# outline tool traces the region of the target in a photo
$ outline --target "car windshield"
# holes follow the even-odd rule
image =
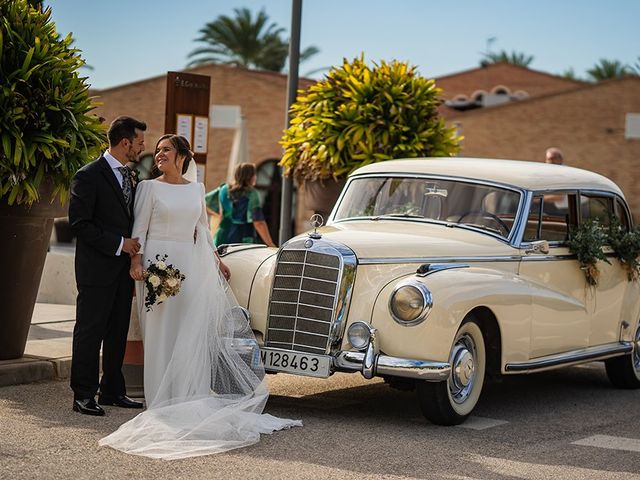
[[[371,218],[375,220],[386,218],[412,218],[443,222],[454,225],[463,225],[475,227],[508,237],[514,224],[520,199],[520,192],[497,187],[452,180],[432,179],[426,178],[370,177],[354,179],[350,182],[337,210],[334,221],[359,218]]]

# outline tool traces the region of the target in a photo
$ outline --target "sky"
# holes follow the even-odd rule
[[[616,59],[626,64],[640,64],[640,0],[302,0],[301,47],[316,46],[321,52],[299,66],[300,75],[341,64],[344,57],[350,59],[363,54],[368,62],[402,60],[416,66],[421,74],[431,78],[476,68],[485,51],[517,51],[535,57],[529,68],[560,75],[571,67],[580,78],[601,59]],[[43,5],[52,7],[52,16],[61,35],[72,32],[83,57],[94,70],[84,69],[93,88],[103,89],[161,75],[186,68],[189,53],[201,44],[195,41],[201,28],[221,15],[234,16],[234,9],[245,7],[256,13],[264,9],[270,20],[290,32],[292,0],[45,0]],[[307,76],[321,79],[322,72]]]

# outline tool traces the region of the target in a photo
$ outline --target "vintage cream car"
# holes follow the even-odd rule
[[[396,160],[369,165],[353,172],[327,221],[327,225],[291,239],[278,250],[254,246],[223,246],[220,251],[233,273],[231,286],[240,304],[249,310],[266,371],[328,377],[335,372],[360,372],[365,378],[384,377],[391,385],[416,387],[422,412],[432,422],[445,425],[459,424],[475,409],[487,375],[526,373],[603,359],[610,379],[618,388],[640,387],[640,290],[637,282],[630,282],[616,258],[599,264],[601,274],[597,287],[588,286],[582,270],[566,244],[570,227],[595,216],[605,223],[613,213],[629,228],[633,221],[621,190],[609,178],[571,167],[518,161],[450,158]]]

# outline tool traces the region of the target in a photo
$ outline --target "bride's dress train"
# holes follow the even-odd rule
[[[145,342],[145,393],[148,409],[124,424],[115,432],[100,440],[100,444],[128,453],[169,460],[221,452],[250,445],[259,441],[260,434],[300,425],[300,421],[283,419],[262,413],[268,397],[265,376],[253,334],[246,318],[218,271],[206,223],[198,211],[195,245],[192,238],[167,240],[168,236],[155,233],[162,214],[172,216],[173,212],[162,212],[163,207],[172,210],[183,201],[191,208],[186,198],[195,190],[196,198],[203,193],[197,184],[176,187],[158,197],[159,189],[166,187],[142,182],[142,198],[136,198],[136,224],[147,209],[152,211],[147,222],[150,226],[144,250],[144,265],[157,254],[168,255],[167,262],[180,269],[186,278],[178,295],[153,308],[153,312],[145,313],[142,281],[136,285],[142,331]],[[156,198],[155,207],[145,204]],[[177,223],[184,221],[185,210],[181,209],[182,218]],[[181,197],[166,199],[175,193]],[[156,201],[161,197],[164,207]]]

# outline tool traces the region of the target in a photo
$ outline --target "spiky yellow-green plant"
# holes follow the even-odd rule
[[[313,85],[306,91],[300,91],[297,100],[291,107],[292,119],[280,142],[285,149],[280,164],[288,175],[292,175],[300,182],[346,177],[351,171],[371,163],[397,158],[411,158],[427,156],[450,156],[458,153],[460,140],[454,128],[446,126],[437,109],[441,102],[440,93],[433,80],[420,76],[415,67],[401,61],[383,62],[369,67],[362,56],[350,62],[345,59],[340,67],[332,68],[325,79]]]
[[[98,156],[106,141],[103,126],[95,115],[89,113],[97,106],[87,92],[89,87],[77,71],[84,63],[77,50],[71,46],[73,40],[70,34],[63,39],[58,33],[52,20],[50,8],[43,10],[31,7],[26,0],[5,0],[0,3],[0,197],[9,204],[31,204],[38,199],[40,186],[45,178],[53,183],[53,198],[66,199],[71,180],[76,171],[89,160]]]

